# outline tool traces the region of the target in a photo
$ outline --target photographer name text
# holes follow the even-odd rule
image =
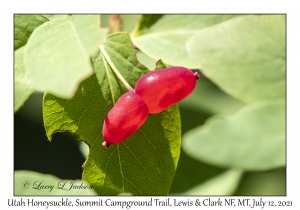
[[[25,189],[28,189],[43,190],[50,192],[52,192],[52,190],[56,188],[57,189],[66,191],[75,190],[93,189],[93,186],[85,184],[81,182],[67,181],[60,181],[56,184],[58,185],[48,184],[46,184],[42,181],[35,181],[32,183],[28,181],[25,181],[22,186],[24,190]]]

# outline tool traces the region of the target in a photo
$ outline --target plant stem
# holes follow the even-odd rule
[[[104,45],[100,45],[99,47],[101,52],[105,58],[106,60],[109,64],[114,72],[121,81],[127,88],[130,91],[134,92],[133,88],[132,88],[120,73],[114,65],[109,56],[105,50],[103,46]]]

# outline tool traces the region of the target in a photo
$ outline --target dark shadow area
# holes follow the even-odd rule
[[[47,139],[45,130],[42,123],[38,120],[32,120],[24,115],[24,111],[30,103],[30,98],[29,103],[25,104],[20,111],[14,114],[14,170],[29,170],[54,175],[62,179],[81,179],[82,173],[82,165],[85,160],[78,147],[77,141],[75,137],[68,133],[58,133],[54,135],[51,142]],[[41,107],[40,110],[35,111],[41,112]],[[39,106],[42,106],[41,102]]]

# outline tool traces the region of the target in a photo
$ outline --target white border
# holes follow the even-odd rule
[[[0,37],[1,47],[1,56],[0,87],[2,102],[0,113],[1,118],[0,123],[2,141],[1,142],[1,166],[0,205],[1,209],[8,209],[7,202],[9,198],[13,198],[13,113],[13,13],[115,13],[133,13],[137,14],[146,13],[252,13],[287,13],[287,162],[287,196],[269,197],[262,197],[263,200],[284,201],[293,200],[293,206],[289,209],[300,209],[299,192],[300,187],[299,174],[299,149],[299,129],[300,125],[299,120],[300,107],[299,100],[299,81],[300,77],[299,72],[299,61],[300,55],[299,36],[299,7],[297,1],[242,1],[238,0],[232,1],[196,1],[192,0],[178,1],[160,1],[156,0],[146,1],[123,1],[119,0],[101,1],[83,1],[76,4],[75,1],[35,1],[1,1],[0,5],[1,15],[0,21],[1,29]],[[117,200],[146,200],[151,197],[118,197]],[[33,197],[34,199],[43,200],[58,200],[58,197]],[[178,200],[197,199],[197,197],[176,197]],[[97,207],[96,209],[121,209],[121,207]],[[99,198],[87,197],[78,197],[82,200],[94,200]],[[211,207],[208,209],[232,209],[232,207]],[[236,199],[247,198],[254,199],[258,199],[261,197],[237,197]],[[193,206],[189,209],[199,209],[200,207]],[[234,197],[221,197],[221,199],[230,199]],[[168,197],[154,197],[164,200]],[[170,207],[155,207],[158,209],[164,209]],[[10,207],[9,209],[19,209],[19,207]],[[274,207],[266,207],[263,209],[274,209]],[[32,209],[32,207],[22,207],[26,209]],[[69,198],[75,201],[76,197]],[[100,197],[103,199],[109,198],[107,197]],[[200,200],[206,197],[199,197]],[[66,209],[75,209],[73,208],[63,208]],[[211,199],[217,199],[216,196]],[[175,197],[168,198],[174,199]]]

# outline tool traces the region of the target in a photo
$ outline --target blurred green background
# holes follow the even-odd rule
[[[42,110],[42,103],[43,93],[38,92],[34,92],[20,109],[14,116],[14,170],[28,170],[56,176],[62,179],[81,179],[82,173],[82,165],[84,162],[88,151],[87,147],[74,136],[68,133],[55,133],[51,144],[47,139],[43,125]],[[202,74],[200,68],[201,79],[197,84],[195,91],[187,98],[179,103],[181,118],[182,134],[198,126],[202,126],[208,118],[216,114],[230,115],[235,113],[243,107],[243,103],[232,98],[225,93],[211,81]],[[210,182],[208,181],[223,174],[229,168],[223,168],[194,159],[181,150],[180,157],[177,170],[170,190],[170,194],[182,194],[205,183],[212,187],[216,182]],[[282,167],[266,171],[247,171],[237,178],[236,185],[233,189],[233,195],[286,195],[286,167]],[[133,31],[141,15],[121,15],[123,30],[129,33]],[[136,54],[139,60],[150,69],[154,69],[156,61],[140,51]],[[108,27],[110,15],[101,15],[102,27]],[[199,105],[197,102],[199,98],[203,100]],[[225,179],[221,182],[230,182],[230,179]],[[221,189],[223,185],[219,185]]]

